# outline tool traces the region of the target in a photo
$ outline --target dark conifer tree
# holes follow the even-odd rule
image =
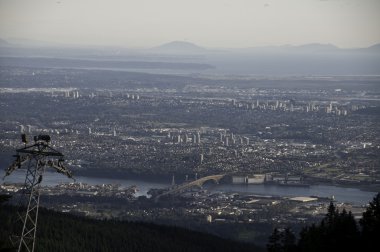
[[[297,245],[299,251],[357,251],[360,247],[360,233],[358,229],[357,224],[351,212],[347,212],[344,208],[340,213],[333,203],[330,203],[326,216],[321,222],[320,225],[313,225],[310,227],[305,227],[301,232],[299,241]]]
[[[293,232],[288,228],[280,232],[277,228],[275,228],[272,234],[269,238],[269,242],[267,246],[268,251],[277,252],[279,251],[284,252],[291,252],[296,251],[297,247],[296,246],[296,238]]]
[[[380,193],[378,193],[369,204],[369,205],[364,213],[362,219],[360,220],[360,224],[362,228],[362,237],[363,244],[367,250],[368,251],[378,248],[378,242],[380,235]]]
[[[15,249],[10,247],[10,244],[5,241],[7,240],[4,240],[0,239],[0,252],[11,252],[15,251]],[[2,204],[8,201],[11,197],[12,196],[1,194],[0,195],[0,208]]]
[[[290,229],[291,228],[286,228],[283,233],[282,237],[282,241],[283,251],[286,252],[291,252],[296,251],[296,238],[294,234]]]
[[[300,234],[300,238],[297,245],[298,251],[303,251],[316,252],[323,251],[325,246],[323,233],[321,227],[314,224],[310,226],[305,227],[301,230]]]
[[[269,243],[268,241],[267,248],[268,252],[275,252],[282,251],[282,243],[281,245],[282,235],[281,233],[276,227],[273,231],[273,232],[269,238]]]
[[[334,202],[330,202],[326,216],[323,221],[327,224],[328,227],[332,227],[333,226],[335,221],[339,215],[338,211],[333,203]]]

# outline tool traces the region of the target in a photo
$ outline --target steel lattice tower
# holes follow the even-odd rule
[[[51,136],[45,135],[34,136],[34,145],[27,145],[26,135],[22,134],[22,139],[25,144],[25,148],[17,149],[16,159],[8,168],[4,177],[9,175],[15,170],[25,163],[28,163],[26,171],[26,175],[20,203],[20,210],[17,214],[17,218],[14,227],[13,234],[9,237],[13,245],[18,248],[18,252],[24,251],[33,252],[35,247],[35,243],[37,226],[40,192],[40,187],[44,171],[46,167],[52,167],[58,172],[63,174],[72,179],[72,174],[67,168],[63,166],[63,154],[49,146]]]

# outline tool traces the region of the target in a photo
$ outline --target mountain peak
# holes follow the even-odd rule
[[[5,40],[0,38],[0,45],[9,45],[8,41]]]
[[[294,48],[299,50],[322,51],[334,50],[338,50],[340,49],[336,46],[332,44],[328,44],[314,43],[309,43],[311,44],[306,44],[298,46],[295,46]]]
[[[368,49],[373,50],[380,51],[380,43],[376,44],[375,44],[367,48]]]
[[[173,42],[166,43],[156,47],[152,48],[152,50],[160,52],[171,53],[195,53],[205,51],[205,49],[204,48],[192,43],[184,41],[171,41]]]

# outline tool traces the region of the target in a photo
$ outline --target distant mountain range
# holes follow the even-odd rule
[[[380,43],[364,48],[340,48],[332,44],[313,43],[301,45],[264,46],[240,48],[222,48],[216,49],[203,47],[190,42],[182,41],[173,41],[161,45],[144,50],[145,51],[153,53],[172,54],[202,54],[224,52],[280,52],[278,51],[287,52],[357,52],[380,52]],[[72,46],[56,43],[52,43],[23,39],[13,39],[8,41],[0,38],[0,46],[23,46],[21,47],[30,46],[47,46],[58,47],[63,46],[75,48],[77,46]],[[90,46],[90,48],[96,48],[96,46]],[[81,46],[79,47],[83,48],[85,47]]]
[[[316,43],[301,45],[292,45],[257,47],[241,48],[224,48],[216,49],[203,47],[189,42],[179,41],[170,42],[156,47],[145,49],[139,49],[111,47],[79,46],[35,44],[31,43],[21,44],[11,41],[0,40],[0,66],[16,66],[23,67],[40,66],[38,67],[117,69],[158,73],[207,73],[212,74],[235,75],[380,75],[380,43],[366,48],[340,48],[331,44],[322,44]]]
[[[237,48],[220,49],[218,50],[212,49],[208,49],[197,45],[193,43],[181,41],[174,41],[155,47],[151,48],[150,51],[158,53],[185,53],[189,54],[194,53],[202,53],[235,52],[280,52],[278,51],[287,52],[313,53],[316,52],[352,52],[356,51],[363,52],[380,52],[380,43],[366,48],[348,48],[346,49],[340,48],[332,44],[326,44],[314,43],[295,46],[294,45],[272,46],[259,47]]]

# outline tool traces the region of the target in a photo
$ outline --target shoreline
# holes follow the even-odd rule
[[[97,171],[89,171],[91,172],[81,170],[81,172],[76,171],[74,174],[74,178],[77,177],[83,177],[97,179],[103,179],[126,180],[137,180],[143,182],[164,184],[170,186],[172,181],[172,175],[158,175],[134,174],[122,172],[118,172],[105,174],[105,173]],[[338,183],[323,181],[304,180],[305,184],[308,186],[333,186],[341,188],[350,188],[357,189],[364,192],[371,192],[376,193],[380,192],[380,184],[370,184],[368,185],[358,184]],[[275,183],[263,183],[261,184],[248,184],[245,186],[258,185],[273,185],[294,188],[299,188],[305,186],[293,185],[282,185]],[[177,178],[180,177],[185,177],[181,174],[175,176],[175,180],[176,184],[180,184],[185,181]],[[225,180],[220,182],[221,185],[235,185],[231,182],[228,182]],[[2,184],[7,183],[5,180]],[[55,174],[52,171],[51,174]]]
[[[98,178],[119,179],[131,179],[140,180],[148,182],[165,183],[169,185],[171,184],[172,175],[147,175],[123,173],[116,173],[112,176],[108,176],[111,174],[104,175],[106,174],[95,174],[91,172],[86,174],[82,173],[77,174],[82,177]],[[368,185],[356,184],[338,183],[332,182],[333,183],[318,181],[307,181],[307,185],[312,186],[316,186],[320,185],[325,186],[334,186],[344,188],[350,188],[359,189],[360,191],[378,193],[376,192],[380,192],[380,184],[372,184]],[[301,187],[298,185],[280,185],[276,183],[262,183],[265,185],[274,185],[292,187]],[[185,180],[176,180],[177,183],[183,183]],[[221,182],[221,184],[234,185],[231,183]],[[181,176],[182,174],[175,176]],[[249,184],[246,185],[249,186]]]

